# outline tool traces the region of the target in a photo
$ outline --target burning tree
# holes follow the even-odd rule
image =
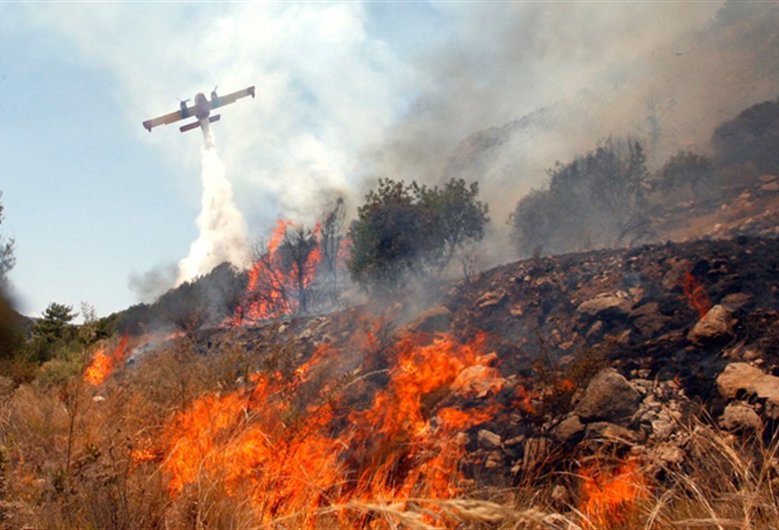
[[[289,221],[279,220],[267,244],[259,246],[255,253],[255,262],[249,272],[249,278],[244,300],[239,307],[239,319],[248,318],[255,320],[274,318],[288,314],[309,311],[312,299],[313,285],[322,256],[320,248],[320,229],[318,224],[313,230],[295,225]]]
[[[349,251],[350,240],[345,235],[345,207],[344,200],[339,197],[334,204],[324,215],[320,224],[320,238],[321,260],[320,268],[322,280],[322,296],[334,306],[338,303],[339,297],[343,287],[345,259]]]

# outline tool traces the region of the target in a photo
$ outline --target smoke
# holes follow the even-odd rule
[[[411,111],[386,132],[384,143],[365,155],[374,167],[373,175],[409,178],[435,183],[452,176],[481,181],[482,196],[488,201],[496,224],[502,224],[516,203],[528,190],[546,183],[545,169],[594,148],[603,138],[632,135],[644,141],[655,167],[679,148],[705,150],[714,127],[750,105],[776,97],[779,67],[779,9],[775,3],[709,2],[657,3],[501,3],[473,10],[461,4],[439,6],[452,29],[445,45],[418,59],[415,71],[426,72],[425,92],[418,97]]]
[[[189,255],[178,263],[177,285],[205,274],[221,263],[228,262],[240,268],[247,267],[249,255],[246,224],[234,201],[232,187],[226,176],[226,168],[218,154],[215,139],[210,127],[206,125],[203,129],[204,145],[202,153],[201,179],[203,188],[201,212],[196,220],[200,235],[191,245]]]
[[[141,274],[134,272],[130,274],[128,281],[128,288],[135,293],[139,301],[146,303],[150,303],[156,300],[167,291],[174,286],[177,277],[178,267],[174,262],[169,264],[157,266]]]
[[[356,206],[378,176],[436,184],[451,176],[480,181],[481,199],[489,203],[495,237],[490,246],[503,260],[514,257],[510,244],[493,242],[506,235],[506,219],[520,198],[546,183],[545,170],[591,149],[603,138],[633,135],[645,141],[654,167],[680,147],[705,150],[713,128],[752,104],[776,98],[779,75],[779,5],[767,2],[524,2],[479,4],[464,2],[414,3],[378,14],[381,3],[237,3],[222,7],[215,13],[203,7],[168,5],[165,15],[112,4],[88,9],[54,4],[18,9],[23,19],[76,44],[76,52],[116,74],[128,122],[151,114],[150,101],[166,101],[173,87],[185,95],[217,81],[224,87],[257,86],[257,99],[232,112],[222,132],[222,155],[228,162],[241,209],[260,234],[268,230],[279,216],[309,223],[316,219],[324,190],[339,190]],[[240,263],[245,257],[245,240],[236,236],[233,249],[227,239],[245,230],[230,198],[228,209],[209,209],[204,171],[204,208],[198,223],[201,233],[179,271],[178,280],[201,274],[222,259]],[[145,139],[163,146],[176,159],[186,159],[179,137]],[[216,218],[207,218],[216,210],[225,225],[212,231]],[[130,23],[133,31],[116,32]]]
[[[480,183],[481,198],[489,204],[493,226],[482,256],[487,265],[517,257],[508,241],[507,219],[519,200],[532,189],[546,186],[546,170],[595,148],[603,139],[631,136],[642,141],[648,152],[650,169],[655,169],[680,148],[707,152],[713,128],[752,104],[776,98],[779,74],[779,7],[775,3],[713,2],[602,4],[601,3],[501,3],[473,10],[466,4],[437,5],[451,30],[443,46],[430,50],[416,61],[415,72],[425,72],[424,89],[406,115],[385,132],[384,143],[363,153],[369,176],[415,179],[433,185],[455,176]],[[376,184],[372,177],[364,186]]]

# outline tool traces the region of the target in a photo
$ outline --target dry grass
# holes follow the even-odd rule
[[[623,506],[615,520],[591,521],[583,507],[576,464],[569,461],[568,472],[524,477],[517,485],[499,490],[462,488],[469,493],[447,499],[364,499],[340,500],[324,495],[316,506],[280,517],[259,517],[249,499],[250,492],[229,491],[223,476],[203,472],[177,496],[169,495],[163,453],[144,461],[133,460],[134,451],[147,449],[163,436],[167,420],[205,393],[234,391],[249,372],[286,362],[290,353],[281,345],[277,351],[251,354],[235,344],[223,343],[221,353],[202,357],[186,341],[168,349],[150,354],[136,367],[119,374],[95,390],[75,376],[58,385],[28,384],[0,398],[0,527],[9,528],[72,529],[154,529],[187,528],[199,529],[302,528],[518,529],[533,528],[570,529],[612,528],[643,529],[711,528],[771,529],[779,527],[779,463],[776,438],[767,444],[758,436],[748,438],[733,436],[701,421],[689,429],[685,448],[688,457],[681,465],[655,473],[644,467],[647,478],[640,500]],[[334,484],[331,491],[339,491],[342,485]],[[253,425],[249,414],[245,428]]]

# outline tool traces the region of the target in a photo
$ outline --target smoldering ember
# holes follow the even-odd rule
[[[629,124],[560,159],[545,160],[545,176],[505,208],[512,171],[529,170],[522,158],[539,135],[565,143],[572,130],[583,130],[580,113],[553,106],[463,134],[445,154],[437,174],[417,177],[383,172],[363,182],[358,195],[322,193],[315,220],[284,216],[252,248],[215,140],[222,126],[200,119],[207,143],[203,151],[203,209],[198,221],[199,235],[164,294],[104,317],[84,303],[79,324],[73,306],[54,302],[36,319],[19,314],[4,294],[0,302],[0,528],[19,529],[563,529],[779,528],[779,99],[760,98],[729,113],[700,116],[699,136],[682,140],[665,128],[653,102],[642,126]],[[752,28],[757,17],[779,22],[778,7],[726,3],[708,29],[689,37],[694,44],[729,38],[723,49],[736,50],[737,33],[765,53],[766,75],[775,75],[779,26]],[[426,128],[408,123],[397,128],[385,152],[411,154],[407,143]],[[16,241],[0,238],[0,287],[6,290],[15,261]],[[268,105],[257,84],[258,105]]]

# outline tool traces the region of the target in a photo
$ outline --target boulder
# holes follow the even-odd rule
[[[554,437],[558,440],[562,442],[568,441],[578,434],[584,431],[585,426],[583,425],[578,416],[575,414],[567,417],[556,426],[553,432]]]
[[[766,412],[775,419],[779,418],[779,377],[767,374],[758,368],[742,362],[728,364],[716,380],[717,388],[722,396],[729,399],[734,398],[742,392],[748,395],[754,395],[766,401]]]
[[[421,332],[430,333],[448,330],[452,316],[450,310],[443,306],[437,306],[423,312],[415,319],[407,325],[407,329],[412,332]]]
[[[713,306],[696,324],[688,334],[687,338],[691,342],[699,346],[725,343],[733,339],[736,320],[733,315],[733,311],[722,305],[717,304]]]
[[[750,430],[758,432],[762,431],[763,424],[761,418],[751,407],[744,403],[739,402],[735,402],[727,405],[719,422],[724,429],[732,431],[745,431]]]
[[[506,292],[499,290],[494,291],[488,291],[483,293],[475,302],[476,306],[480,309],[484,309],[497,306],[503,303],[508,298]]]
[[[683,463],[685,459],[685,453],[679,446],[672,442],[666,442],[657,445],[649,451],[647,460],[653,465],[664,467],[672,465],[679,465]]]
[[[478,430],[477,438],[477,442],[480,448],[487,449],[494,449],[500,447],[502,441],[500,436],[490,431],[485,429]]]
[[[747,309],[754,304],[754,297],[750,294],[738,292],[739,293],[733,293],[726,295],[719,303],[734,312],[743,309]]]
[[[601,293],[595,297],[582,303],[577,307],[576,312],[579,317],[587,317],[607,320],[625,317],[631,309],[632,303],[628,298],[617,293]]]
[[[588,385],[581,400],[576,404],[575,411],[583,420],[604,420],[619,424],[628,422],[638,409],[641,397],[638,391],[620,374],[615,370],[609,368],[601,371],[595,375]]]
[[[651,302],[632,310],[628,315],[628,320],[632,323],[634,328],[645,337],[655,336],[667,328],[671,319],[661,314],[658,302]]]

